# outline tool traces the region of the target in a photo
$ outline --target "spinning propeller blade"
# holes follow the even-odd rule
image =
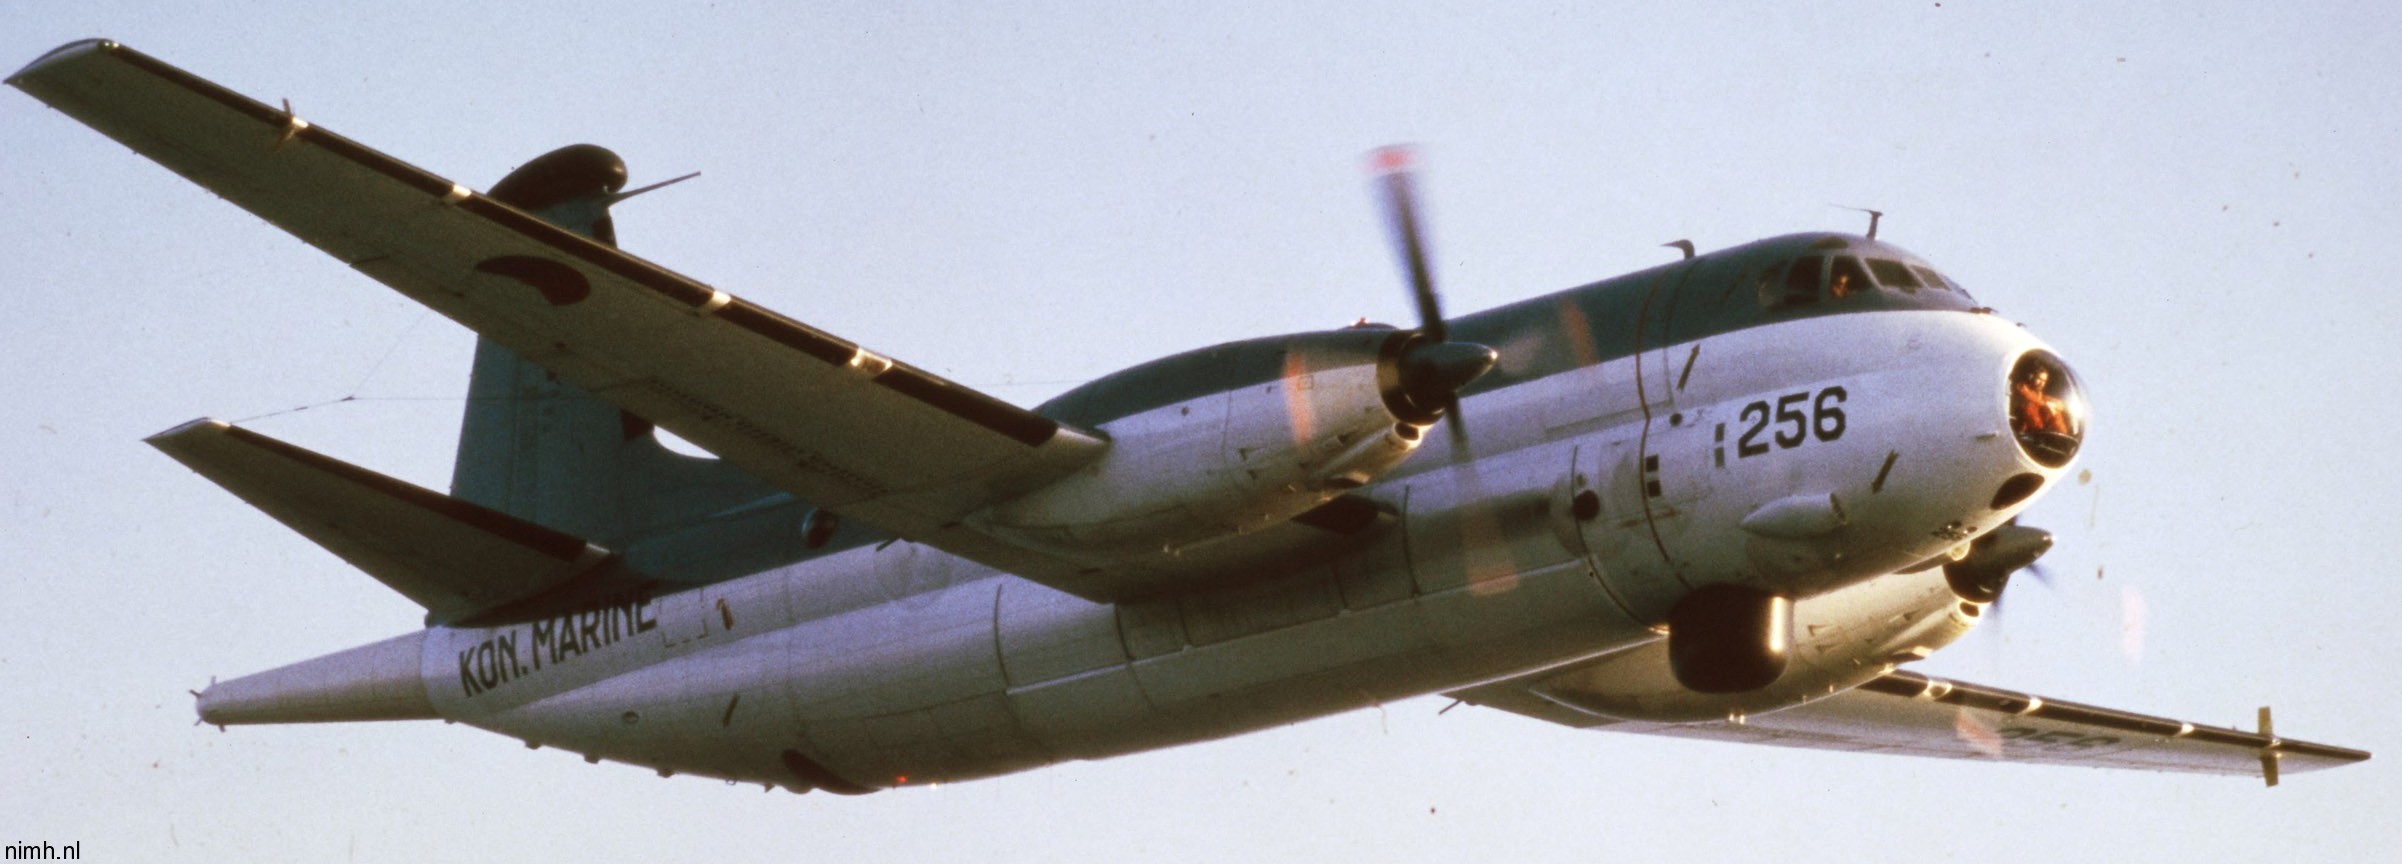
[[[1459,390],[1493,368],[1499,353],[1486,345],[1449,340],[1449,328],[1431,272],[1415,191],[1416,153],[1404,144],[1373,150],[1369,159],[1392,236],[1419,315],[1417,334],[1401,356],[1401,379],[1411,401],[1420,406],[1440,406],[1450,441],[1455,475],[1466,500],[1481,502],[1487,499],[1471,453],[1466,424],[1460,407]],[[1500,515],[1489,507],[1474,507],[1460,513],[1460,544],[1471,590],[1482,595],[1515,589],[1518,563],[1510,559]]]
[[[1468,444],[1465,424],[1460,411],[1458,390],[1491,369],[1499,355],[1489,346],[1449,341],[1447,324],[1429,267],[1415,192],[1415,151],[1404,145],[1393,145],[1375,150],[1369,155],[1393,238],[1418,311],[1420,341],[1407,350],[1403,363],[1405,385],[1414,398],[1442,406],[1454,451],[1465,454]]]
[[[1379,148],[1371,154],[1371,166],[1381,187],[1386,214],[1405,273],[1410,282],[1420,319],[1420,331],[1434,342],[1447,340],[1447,329],[1426,258],[1423,235],[1415,201],[1415,152],[1404,144]]]

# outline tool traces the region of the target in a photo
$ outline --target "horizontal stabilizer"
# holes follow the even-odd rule
[[[554,589],[606,559],[610,553],[579,538],[324,456],[212,418],[188,423],[147,439],[149,443],[427,609],[430,624],[456,622]]]

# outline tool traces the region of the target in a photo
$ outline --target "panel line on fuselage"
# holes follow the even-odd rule
[[[1669,279],[1664,275],[1651,281],[1644,295],[1644,299],[1635,323],[1635,350],[1632,355],[1637,407],[1641,415],[1636,454],[1638,461],[1648,469],[1655,457],[1650,447],[1653,416],[1643,360],[1645,351],[1643,343],[1652,307],[1662,288],[1669,285]],[[1646,532],[1663,563],[1675,575],[1674,561],[1660,535],[1653,500],[1656,496],[1649,493],[1637,496],[1642,505]],[[1663,317],[1673,318],[1673,294],[1682,284],[1681,278],[1670,290],[1672,296]],[[1690,273],[1691,267],[1686,267],[1680,275]]]

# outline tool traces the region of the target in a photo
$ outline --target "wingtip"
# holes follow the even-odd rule
[[[23,88],[22,82],[47,65],[91,51],[106,51],[121,48],[121,44],[106,38],[88,38],[67,43],[45,53],[6,78],[5,83]]]
[[[144,438],[144,442],[164,450],[167,444],[194,434],[221,432],[231,428],[231,423],[211,416],[195,419]]]

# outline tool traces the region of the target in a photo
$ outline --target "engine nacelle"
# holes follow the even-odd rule
[[[1975,624],[1984,606],[1956,597],[1939,567],[1881,577],[1795,602],[1789,664],[1771,684],[1740,693],[1698,693],[1680,684],[1671,667],[1668,640],[1659,640],[1541,681],[1533,691],[1563,705],[1595,714],[1627,720],[1689,722],[1771,712],[1847,690],[1875,678],[1896,663],[1921,658],[1965,635]]]
[[[1364,327],[1235,343],[1155,361],[1095,382],[1048,405],[1074,421],[1079,410],[1116,414],[1095,425],[1110,439],[1110,452],[1077,474],[976,516],[986,528],[1059,555],[1100,565],[1168,552],[1278,524],[1373,480],[1412,454],[1441,413],[1441,401],[1409,386],[1407,367],[1424,342],[1415,332]]]

